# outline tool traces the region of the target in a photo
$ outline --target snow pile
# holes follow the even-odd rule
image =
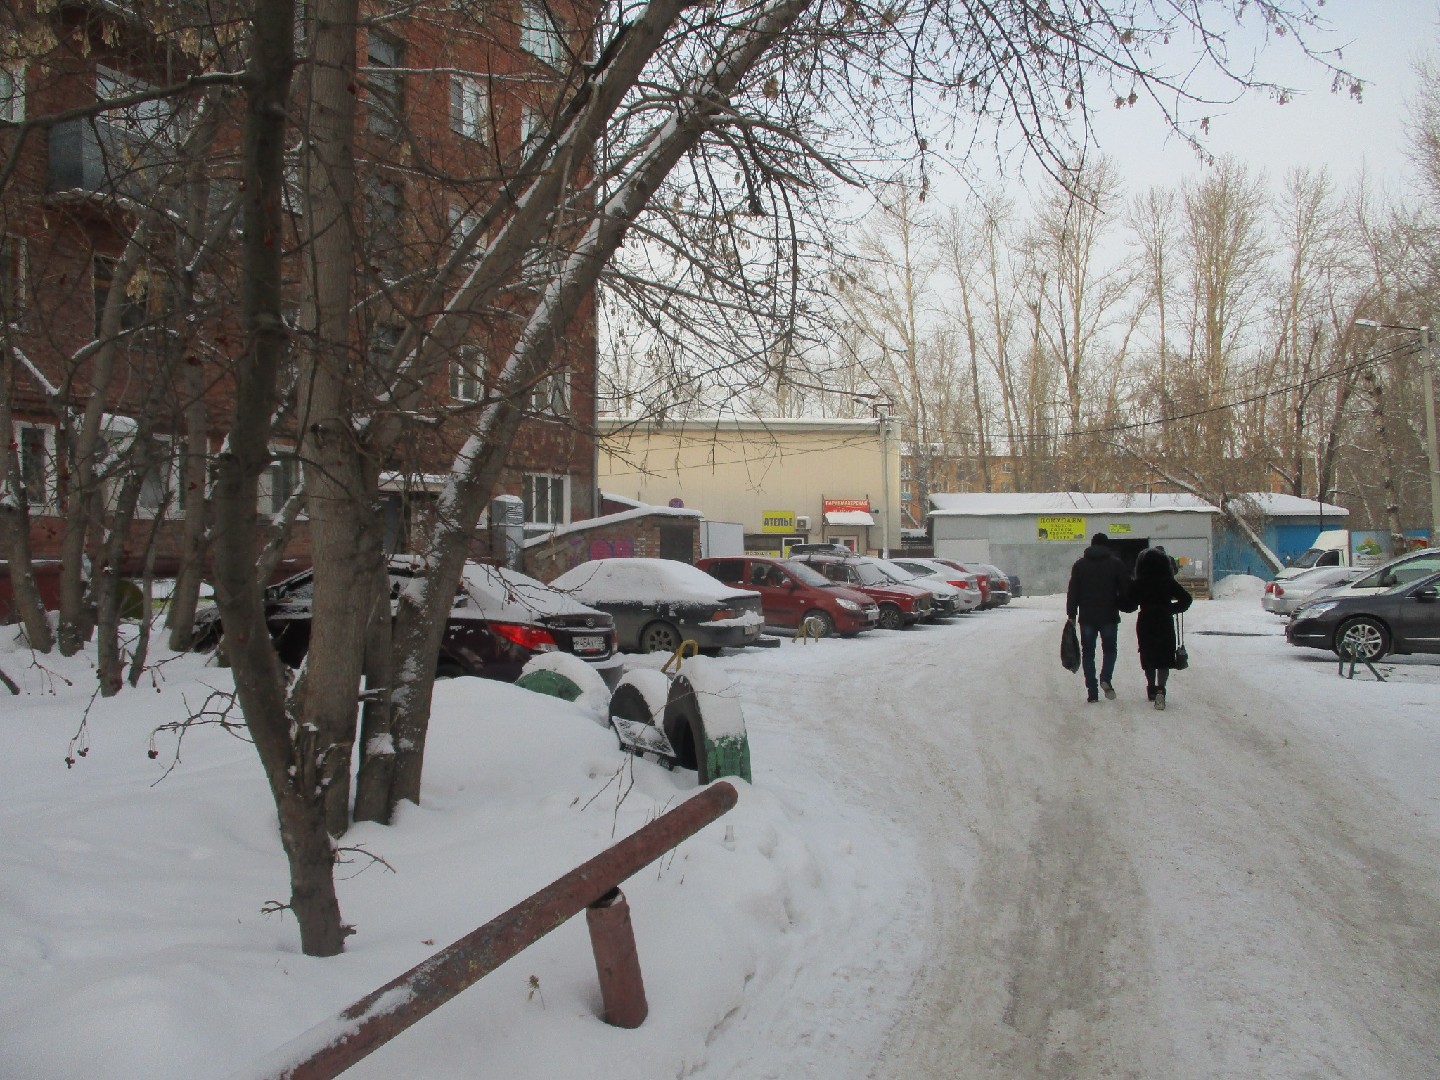
[[[1263,596],[1266,583],[1261,579],[1252,575],[1242,574],[1232,574],[1218,580],[1213,589],[1214,599],[1240,601],[1253,600],[1258,604]]]
[[[571,594],[583,603],[706,603],[723,602],[739,596],[752,597],[758,594],[724,585],[702,570],[688,564],[666,559],[634,558],[617,558],[590,561],[573,568],[552,581],[552,586]]]

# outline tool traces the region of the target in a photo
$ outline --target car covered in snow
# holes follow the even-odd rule
[[[1440,653],[1440,572],[1405,581],[1381,592],[1345,596],[1342,591],[1313,598],[1295,612],[1286,627],[1286,641],[1295,646],[1329,650],[1370,663],[1390,653]]]
[[[550,585],[586,605],[611,614],[614,620],[620,649],[635,652],[674,651],[686,640],[693,640],[700,650],[711,653],[725,647],[740,647],[757,643],[764,622],[760,596],[754,591],[729,587],[693,565],[673,560],[652,558],[604,558],[582,563],[554,579]]]
[[[436,673],[440,677],[477,676],[513,682],[531,656],[551,652],[566,652],[599,667],[613,662],[617,649],[614,620],[605,612],[589,607],[531,577],[510,569],[470,562],[465,565],[437,656]],[[298,667],[308,653],[314,580],[313,569],[304,571],[267,588],[264,601],[267,625],[281,660],[291,667]],[[208,608],[197,614],[192,645],[203,652],[218,645],[222,631],[218,609]],[[390,559],[387,568],[394,612],[394,597],[421,573],[416,560],[401,556]]]
[[[831,635],[850,636],[878,625],[879,607],[871,597],[833,581],[809,566],[793,560],[762,556],[728,556],[700,559],[697,566],[718,580],[734,588],[753,590],[759,594],[766,624],[796,630],[809,620],[812,633],[822,637]]]

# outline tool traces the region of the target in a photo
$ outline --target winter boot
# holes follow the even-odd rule
[[[1166,707],[1166,691],[1162,688],[1156,690],[1153,699],[1154,708],[1158,711],[1164,711]]]
[[[1099,687],[1107,700],[1115,700],[1116,694],[1110,682],[1108,681],[1100,681]]]

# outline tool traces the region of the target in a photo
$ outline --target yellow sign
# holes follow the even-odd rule
[[[792,511],[763,511],[762,516],[762,533],[792,533],[796,531],[796,514]]]
[[[1037,539],[1043,541],[1067,541],[1084,540],[1086,533],[1086,520],[1084,516],[1069,515],[1065,516],[1041,516],[1037,518]]]
[[[1132,532],[1132,525],[1129,523],[1110,523],[1107,527],[1107,534],[1128,534]]]

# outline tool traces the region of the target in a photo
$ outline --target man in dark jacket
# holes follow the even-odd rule
[[[1088,702],[1098,702],[1100,690],[1108,700],[1116,697],[1111,681],[1116,662],[1118,628],[1121,610],[1134,610],[1129,600],[1129,571],[1110,546],[1106,533],[1097,533],[1092,536],[1090,545],[1072,567],[1067,593],[1067,617],[1078,622],[1084,675]],[[1102,660],[1097,679],[1095,658],[1097,636],[1101,644]]]

